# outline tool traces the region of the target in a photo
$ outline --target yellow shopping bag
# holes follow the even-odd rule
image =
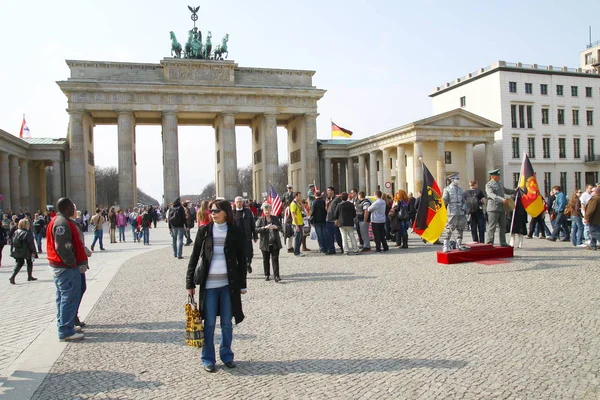
[[[193,296],[189,295],[187,304],[185,304],[186,320],[185,340],[187,345],[198,348],[202,348],[204,344],[204,339],[202,322],[197,305],[194,300]]]

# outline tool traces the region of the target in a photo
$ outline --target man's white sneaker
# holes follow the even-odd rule
[[[84,334],[82,333],[76,333],[68,337],[62,338],[64,339],[58,339],[62,342],[65,342],[81,340],[84,339]]]
[[[587,245],[583,243],[578,245],[576,246],[578,247],[587,247]]]
[[[83,332],[83,328],[82,330],[81,326],[75,326],[75,332],[79,333]]]
[[[298,253],[300,254],[295,254],[296,257],[303,257],[306,255],[303,253]]]

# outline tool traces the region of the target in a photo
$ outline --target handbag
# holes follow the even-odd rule
[[[318,240],[318,237],[315,229],[314,226],[311,226],[310,235],[310,239],[313,240]]]
[[[185,305],[186,319],[185,340],[187,345],[193,347],[202,348],[204,344],[204,338],[202,322],[197,305],[194,300],[193,296],[188,295],[188,301]]]
[[[401,220],[405,220],[409,219],[409,216],[407,207],[403,206],[399,206],[398,208],[397,215],[398,219]]]

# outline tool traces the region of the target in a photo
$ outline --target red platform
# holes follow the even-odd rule
[[[464,244],[470,248],[470,250],[460,251],[462,250],[453,250],[447,253],[441,252],[437,252],[437,262],[443,264],[451,264],[484,260],[503,258],[509,258],[513,257],[513,247],[510,246],[506,247],[497,247],[487,244],[474,243],[470,244]]]

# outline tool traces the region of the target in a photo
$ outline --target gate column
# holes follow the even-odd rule
[[[178,118],[176,112],[163,112],[162,125],[163,153],[163,166],[164,188],[164,202],[168,204],[180,196],[179,168],[178,147]]]

